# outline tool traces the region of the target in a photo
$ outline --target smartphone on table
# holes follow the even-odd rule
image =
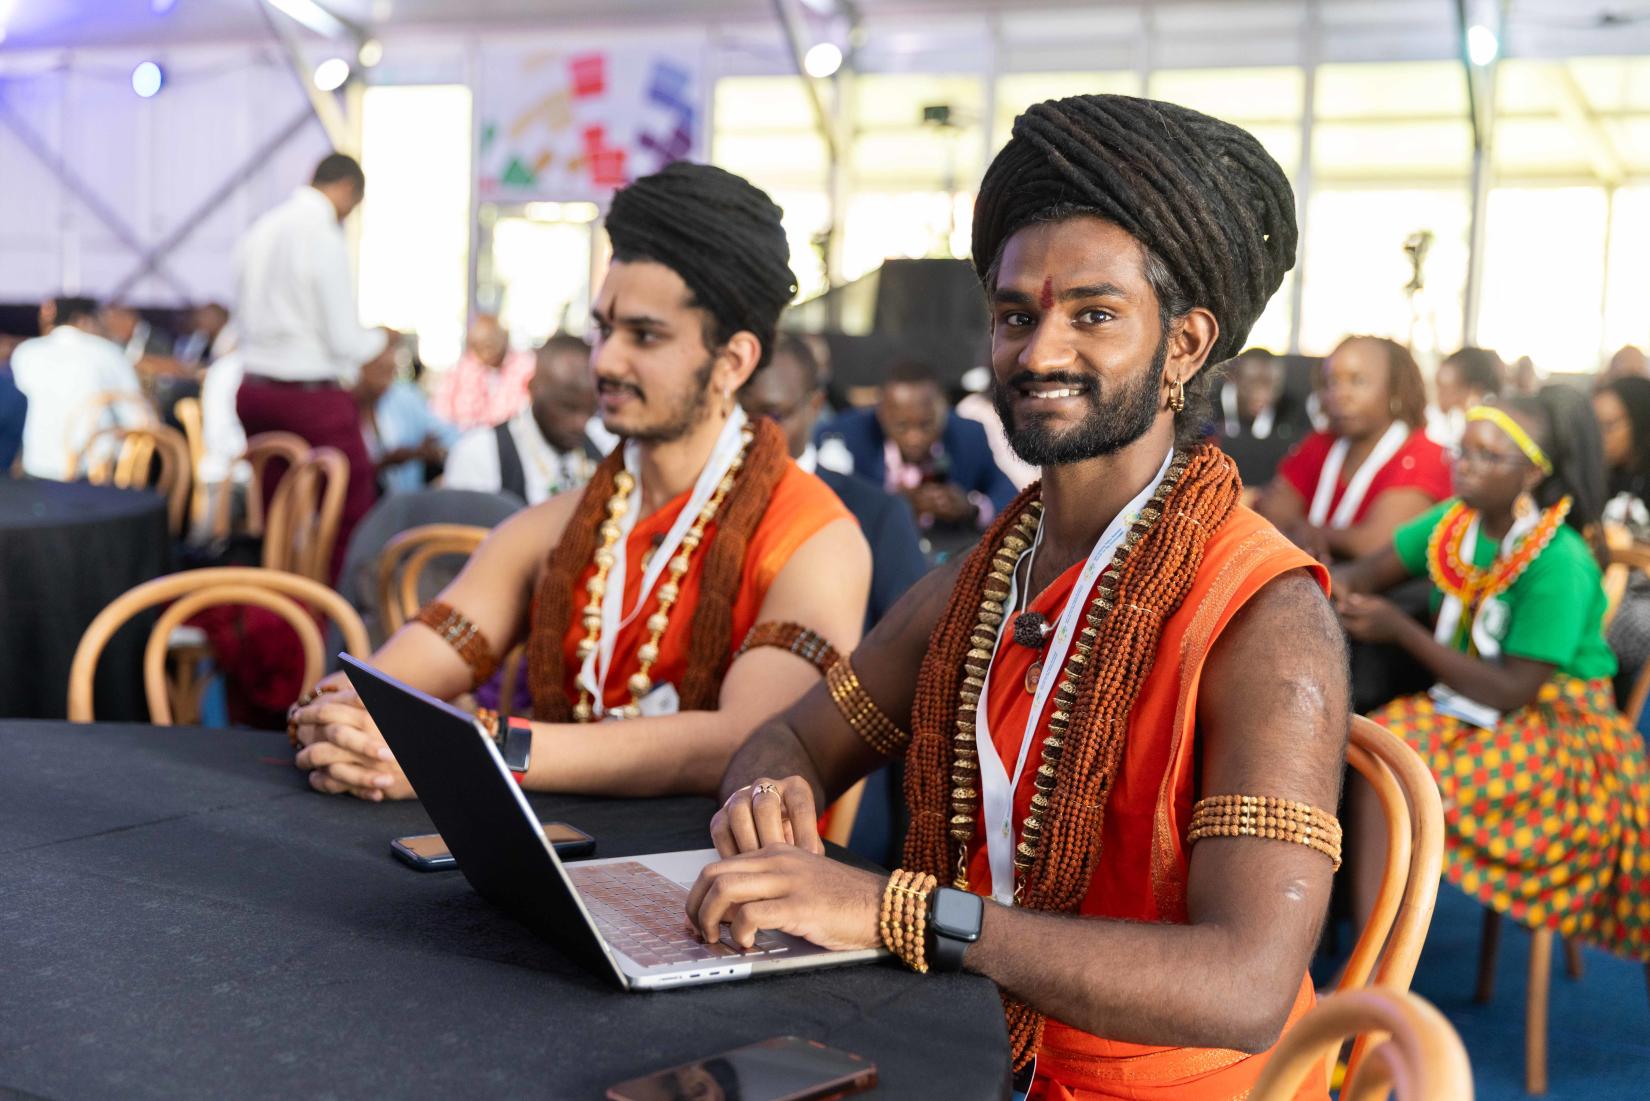
[[[447,870],[457,867],[457,861],[451,854],[443,838],[437,833],[395,838],[390,847],[395,856],[416,869],[423,871]],[[543,822],[542,826],[547,840],[554,846],[558,856],[564,860],[592,856],[595,850],[595,839],[588,834],[563,822]]]
[[[860,1092],[877,1084],[876,1066],[863,1057],[793,1036],[781,1036],[614,1085],[607,1090],[608,1101],[820,1101]]]

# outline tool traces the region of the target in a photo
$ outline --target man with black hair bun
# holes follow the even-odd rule
[[[636,796],[712,792],[734,749],[760,720],[804,694],[859,636],[870,570],[869,551],[851,516],[825,485],[793,464],[778,426],[746,418],[735,394],[770,358],[780,313],[796,290],[779,208],[750,182],[711,166],[678,162],[617,192],[606,220],[614,255],[591,308],[597,334],[590,360],[602,423],[626,442],[597,467],[588,485],[524,510],[497,528],[449,587],[373,655],[375,666],[439,698],[454,699],[483,684],[517,643],[525,642],[533,721],[512,718],[500,735],[507,761],[528,789]],[[299,764],[317,790],[375,800],[414,795],[373,722],[340,676],[289,713]]]
[[[1251,1090],[1279,1033],[1313,1004],[1309,962],[1326,912],[1340,829],[1334,820],[1349,723],[1345,654],[1319,566],[1241,502],[1236,465],[1205,439],[1197,401],[1209,367],[1234,355],[1295,258],[1293,195],[1287,176],[1247,131],[1178,105],[1120,96],[1079,95],[1026,110],[980,184],[973,226],[974,263],[991,307],[993,388],[1012,447],[1044,475],[1001,512],[972,553],[930,572],[818,691],[763,725],[732,760],[711,835],[724,859],[703,870],[686,913],[707,938],[726,921],[740,944],[773,927],[837,948],[885,945],[916,971],[969,969],[999,984],[1015,1066],[1034,1099],[1230,1099]],[[888,877],[825,858],[810,826],[818,806],[893,757],[903,759],[910,824],[900,868]],[[1265,807],[1277,828],[1246,827],[1244,807]],[[1296,1098],[1328,1097],[1321,1072]]]

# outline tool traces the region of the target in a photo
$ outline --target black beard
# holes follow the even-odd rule
[[[668,421],[662,424],[619,434],[628,439],[646,443],[670,443],[683,438],[705,419],[704,414],[710,400],[710,382],[715,360],[712,355],[695,372],[691,399]]]
[[[1165,332],[1154,354],[1149,369],[1104,402],[1094,375],[1073,372],[1037,373],[1022,369],[1004,383],[993,376],[992,398],[1013,451],[1022,461],[1035,466],[1065,465],[1115,453],[1137,440],[1151,428],[1158,416],[1168,339]],[[1081,389],[1091,411],[1076,427],[1057,433],[1047,428],[1042,417],[1024,425],[1016,424],[1011,398],[1019,385],[1033,381],[1061,383]]]

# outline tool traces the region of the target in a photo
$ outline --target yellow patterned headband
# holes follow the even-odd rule
[[[1502,430],[1519,448],[1531,463],[1547,475],[1551,475],[1554,469],[1551,461],[1521,425],[1501,409],[1495,407],[1482,405],[1471,408],[1466,415],[1467,422],[1488,421]]]

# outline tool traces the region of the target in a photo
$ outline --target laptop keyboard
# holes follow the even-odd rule
[[[739,950],[724,929],[720,943],[706,944],[687,928],[685,914],[686,888],[639,862],[629,861],[591,866],[570,866],[566,869],[607,942],[644,968],[738,956],[774,955],[788,951],[788,946],[776,933],[758,931],[753,949]]]

